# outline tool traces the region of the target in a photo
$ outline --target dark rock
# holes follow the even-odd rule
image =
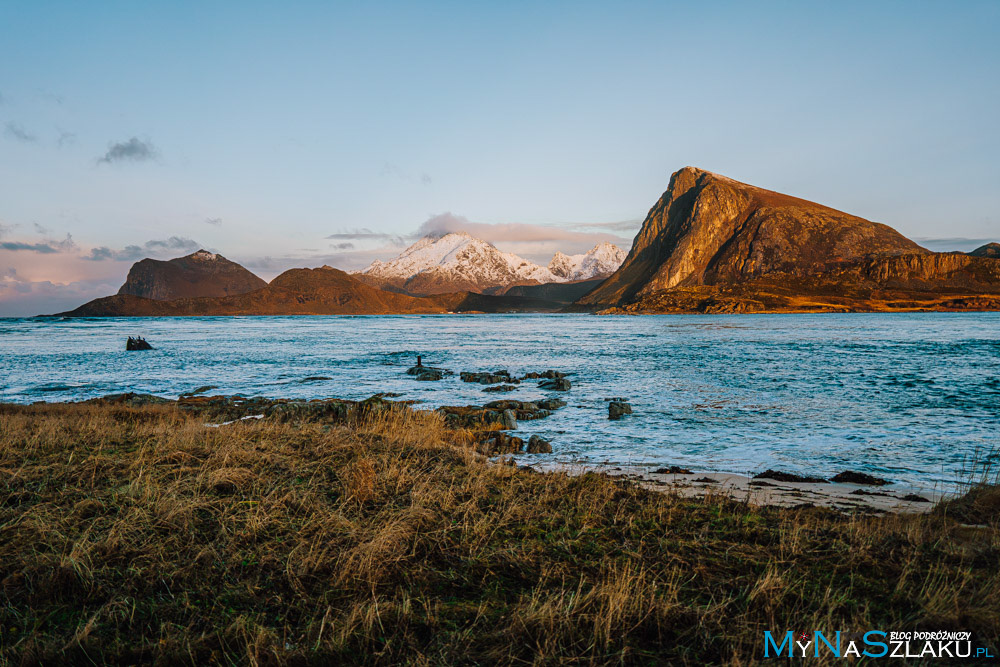
[[[532,435],[529,439],[527,447],[527,453],[551,453],[552,449],[551,444],[537,435]]]
[[[484,408],[499,410],[522,409],[522,403],[521,401],[506,399],[508,400],[498,400],[489,402],[485,404]]]
[[[629,402],[620,399],[613,399],[608,405],[609,420],[619,420],[622,416],[632,414],[632,408]]]
[[[149,394],[129,393],[113,394],[93,399],[88,399],[83,403],[108,403],[123,404],[134,407],[148,405],[155,405],[173,402],[168,399]]]
[[[314,382],[331,380],[332,378],[328,376],[309,376],[297,381],[300,383],[307,383]]]
[[[516,390],[518,388],[516,385],[508,384],[499,384],[501,385],[490,386],[483,389],[484,392],[492,393],[499,392],[508,392]]]
[[[537,405],[544,410],[552,411],[566,406],[567,402],[554,398],[549,398],[537,402]]]
[[[838,483],[845,483],[874,486],[882,486],[892,484],[890,481],[860,472],[850,471],[845,471],[833,477],[830,481]]]
[[[500,383],[517,384],[521,381],[511,377],[507,370],[499,370],[494,372],[460,372],[460,379],[464,382],[484,384],[495,384]]]
[[[568,379],[562,378],[555,379],[545,380],[538,384],[541,389],[556,391],[569,391],[571,388],[571,383]]]
[[[180,394],[180,398],[198,395],[217,388],[217,386],[211,385],[206,385],[198,388],[192,391]]]
[[[668,467],[661,467],[652,472],[656,474],[692,474],[691,470],[674,465]]]
[[[413,366],[406,371],[407,374],[415,376],[415,379],[419,381],[436,381],[440,380],[446,375],[453,375],[451,370],[422,366]]]
[[[794,474],[769,469],[761,473],[754,475],[754,479],[770,479],[783,482],[806,483],[826,483],[829,481],[820,477],[801,476]]]
[[[872,496],[886,496],[891,497],[891,494],[885,493],[886,492],[868,491],[860,488],[850,492],[851,495]]]
[[[714,484],[718,483],[718,481],[714,479],[706,477],[702,477],[702,478],[694,480],[695,482],[702,483],[709,483]]]
[[[500,421],[502,428],[512,430],[517,428],[517,413],[513,410],[502,410]]]
[[[776,485],[772,483],[759,480],[749,482],[749,486],[756,487],[775,487]]]
[[[146,340],[141,337],[134,338],[129,336],[126,343],[126,351],[137,351],[152,350],[153,348]]]
[[[477,448],[480,453],[489,456],[518,453],[524,450],[524,440],[501,431],[488,431],[478,434],[478,441]]]
[[[908,494],[904,496],[903,495],[902,500],[911,502],[928,503],[932,501],[924,497],[914,494]]]

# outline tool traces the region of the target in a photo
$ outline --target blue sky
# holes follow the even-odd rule
[[[691,164],[892,225],[937,249],[967,249],[978,240],[1000,238],[1000,2],[762,3],[491,3],[7,2],[0,11],[0,315],[46,313],[115,291],[135,257],[173,257],[203,246],[243,262],[267,279],[287,267],[329,264],[350,270],[398,252],[420,230],[469,226],[500,246],[542,262],[556,249],[579,253],[603,238],[626,245],[676,169]]]

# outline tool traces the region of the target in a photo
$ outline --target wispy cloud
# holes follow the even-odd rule
[[[148,161],[156,159],[160,153],[150,141],[141,140],[136,137],[132,137],[126,141],[110,144],[108,150],[103,157],[98,159],[98,163],[109,163],[126,161],[139,162]]]
[[[323,238],[330,240],[369,241],[387,241],[396,245],[405,244],[405,238],[397,234],[392,234],[373,231],[367,228],[354,228],[356,229],[337,232],[329,235]]]
[[[643,220],[641,219],[630,220],[611,222],[585,223],[568,223],[564,226],[575,229],[598,229],[611,231],[630,232],[637,232],[641,227]]]
[[[75,143],[77,136],[75,133],[59,129],[59,135],[56,140],[57,146],[61,148]]]
[[[6,123],[5,128],[5,134],[10,137],[18,141],[25,143],[35,143],[38,141],[38,137],[19,124],[11,121]]]
[[[83,259],[91,261],[135,261],[149,257],[156,258],[167,256],[171,258],[180,255],[192,253],[200,248],[200,244],[188,238],[173,236],[164,240],[151,240],[142,245],[130,245],[120,249],[114,249],[104,246],[94,248]]]
[[[380,171],[380,175],[388,177],[393,177],[411,183],[418,183],[425,186],[431,185],[433,181],[432,177],[425,172],[417,174],[404,169],[394,163],[386,162]]]
[[[342,242],[344,243],[333,244],[329,247],[339,250],[350,250],[355,248],[355,244],[350,242]]]
[[[214,225],[212,226],[217,226],[221,225],[223,221],[221,217],[209,217],[204,220],[205,224]]]
[[[66,238],[60,241],[52,240],[44,240],[40,242],[26,242],[16,241],[0,242],[0,249],[8,251],[17,252],[23,251],[44,254],[50,254],[73,251],[78,247],[73,240],[71,235],[67,234]]]

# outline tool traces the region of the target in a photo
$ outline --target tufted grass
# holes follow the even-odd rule
[[[970,630],[989,643],[1000,634],[1000,534],[996,512],[977,515],[984,525],[972,528],[946,512],[907,516],[847,516],[817,508],[787,509],[757,507],[715,496],[694,500],[650,491],[600,475],[540,474],[488,462],[473,450],[468,433],[446,429],[439,415],[396,408],[339,423],[252,420],[206,429],[205,416],[170,404],[140,407],[80,405],[0,406],[0,663],[321,664],[447,665],[458,664],[754,664],[763,656],[763,630]]]

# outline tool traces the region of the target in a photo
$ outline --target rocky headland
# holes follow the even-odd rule
[[[993,258],[988,245],[973,253],[932,253],[887,226],[815,203],[749,185],[703,170],[687,167],[672,175],[669,187],[648,214],[621,268],[577,303],[577,308],[632,313],[671,312],[699,312],[710,313],[926,310],[987,310],[1000,308],[1000,262]]]

